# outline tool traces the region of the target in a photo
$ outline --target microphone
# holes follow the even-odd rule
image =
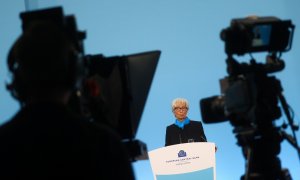
[[[207,139],[202,136],[200,136],[200,139],[204,141],[202,142],[207,142]]]
[[[182,143],[181,134],[180,132],[179,136],[179,140],[180,144]]]

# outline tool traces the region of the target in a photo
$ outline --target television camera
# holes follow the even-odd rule
[[[139,140],[135,139],[135,137],[149,91],[151,84],[160,55],[160,51],[156,50],[127,55],[107,57],[101,54],[85,54],[84,49],[83,42],[86,37],[86,32],[77,29],[75,16],[71,15],[65,16],[62,7],[55,7],[53,8],[24,12],[20,14],[22,21],[22,26],[23,32],[33,21],[42,21],[57,25],[64,32],[71,42],[75,49],[76,53],[75,55],[78,61],[77,70],[78,82],[76,82],[73,95],[69,103],[70,107],[76,112],[86,117],[91,121],[98,123],[103,123],[109,126],[113,129],[120,135],[130,154],[130,160],[134,161],[148,158],[147,151],[147,147],[145,143]]]
[[[294,125],[292,117],[290,113],[290,109],[283,95],[283,90],[279,80],[269,74],[283,70],[285,66],[284,61],[280,59],[282,52],[286,52],[291,49],[294,30],[294,26],[290,20],[281,20],[276,17],[259,17],[253,16],[251,17],[232,19],[230,26],[222,30],[220,34],[221,38],[225,43],[225,51],[227,55],[226,63],[228,76],[220,80],[221,95],[214,96],[206,98],[200,100],[200,106],[202,118],[205,123],[215,123],[229,120],[232,126],[234,127],[233,132],[237,139],[237,144],[242,147],[242,151],[246,161],[246,169],[244,174],[241,179],[255,179],[284,180],[291,179],[288,169],[282,169],[280,160],[277,156],[280,152],[280,143],[285,139],[293,145],[297,150],[300,158],[300,149],[298,146],[295,131],[299,128]],[[293,137],[285,132],[286,124],[281,127],[276,127],[275,120],[281,117],[281,109],[283,109],[293,133]],[[266,60],[265,64],[256,62],[252,55],[255,52],[267,52]],[[241,56],[249,52],[251,58],[250,63],[239,63],[234,56]],[[281,107],[279,105],[280,101]]]

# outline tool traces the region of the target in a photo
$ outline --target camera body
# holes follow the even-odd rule
[[[74,15],[64,15],[63,8],[61,7],[54,7],[52,8],[39,10],[20,13],[20,17],[22,21],[22,28],[24,32],[29,26],[30,26],[32,22],[39,21],[47,22],[50,23],[54,24],[62,29],[65,33],[67,37],[71,42],[74,46],[78,54],[81,54],[81,57],[84,53],[83,41],[86,37],[86,32],[77,30],[77,26],[76,19]]]
[[[201,112],[204,123],[212,123],[221,122],[229,120],[233,126],[237,127],[266,126],[273,122],[272,121],[277,119],[281,116],[281,112],[278,106],[278,100],[277,95],[282,91],[280,83],[275,77],[269,77],[265,71],[259,72],[264,65],[255,63],[248,66],[254,70],[240,74],[228,76],[220,80],[221,95],[202,99],[200,102]]]
[[[70,58],[64,58],[62,63],[66,70],[64,72],[70,69],[75,73],[68,73],[70,77],[68,81],[72,86],[72,92],[68,104],[69,108],[74,112],[79,114],[94,123],[104,124],[108,126],[119,135],[123,143],[128,150],[131,161],[134,161],[148,158],[147,153],[147,147],[145,143],[135,139],[136,134],[155,72],[161,52],[160,50],[156,50],[128,55],[118,56],[106,57],[101,54],[85,54],[83,41],[86,37],[86,32],[77,30],[76,20],[74,15],[69,15],[65,16],[62,7],[54,7],[52,8],[20,13],[23,31],[29,29],[32,24],[37,22],[46,24],[57,29],[70,44]],[[10,62],[11,69],[16,66],[17,58],[13,58]],[[62,79],[66,77],[55,74],[58,78],[56,79]],[[53,73],[46,73],[53,77]],[[52,52],[50,52],[47,56],[51,56]],[[10,88],[15,92],[20,92],[13,90],[16,88]]]
[[[200,100],[200,106],[202,118],[205,123],[212,123],[221,122],[229,120],[235,126],[245,126],[262,124],[265,122],[270,122],[280,117],[281,115],[279,107],[277,106],[278,100],[277,96],[282,90],[279,82],[276,78],[268,76],[268,73],[273,73],[284,69],[284,62],[276,56],[276,53],[281,53],[291,49],[294,26],[290,20],[283,21],[275,17],[249,17],[245,18],[240,18],[232,19],[230,26],[222,30],[220,34],[221,38],[225,43],[225,51],[228,56],[226,61],[227,65],[228,76],[220,80],[221,95],[205,98]],[[250,63],[240,63],[232,57],[235,55],[240,55],[253,52],[268,52],[273,54],[267,56],[265,64],[259,63],[252,59]]]
[[[26,103],[28,97],[32,87],[40,89],[37,92],[49,92],[56,86],[62,86],[69,89],[77,89],[80,85],[82,77],[85,75],[85,69],[83,66],[83,56],[84,52],[83,47],[83,41],[85,38],[85,33],[77,30],[76,21],[74,16],[65,16],[61,7],[53,7],[55,8],[32,11],[21,12],[20,17],[22,21],[22,28],[23,32],[18,39],[13,45],[9,52],[7,60],[9,70],[12,74],[12,81],[6,85],[12,96],[18,100],[22,104]],[[29,67],[33,73],[29,76],[25,77],[22,71],[25,66]],[[36,39],[29,37],[31,33],[36,33]],[[62,70],[59,70],[55,67],[49,67],[54,64]],[[36,32],[31,32],[34,27]],[[58,51],[57,49],[61,49],[63,51]]]

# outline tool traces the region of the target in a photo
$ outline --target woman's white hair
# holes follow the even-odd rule
[[[172,101],[171,105],[172,109],[172,112],[178,104],[186,104],[184,105],[188,108],[186,109],[189,109],[189,103],[187,99],[183,98],[176,98]]]

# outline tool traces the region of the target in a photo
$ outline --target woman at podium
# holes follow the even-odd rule
[[[165,146],[167,146],[177,144],[193,142],[207,142],[207,141],[203,128],[202,123],[199,121],[190,120],[187,116],[187,115],[189,108],[189,104],[187,100],[183,98],[177,98],[172,101],[171,107],[172,105],[172,111],[175,117],[175,122],[167,127],[166,129],[165,142]]]

